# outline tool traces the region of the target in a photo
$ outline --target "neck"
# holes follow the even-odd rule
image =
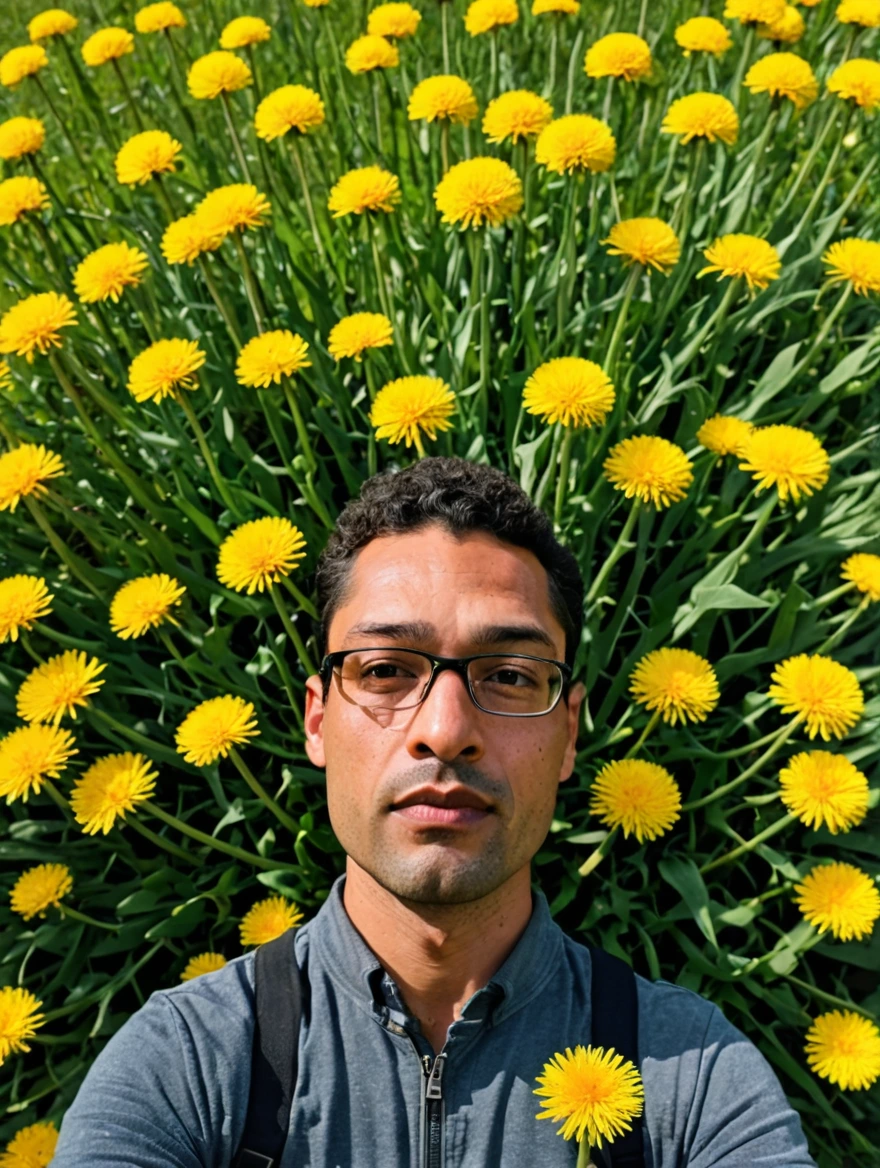
[[[399,899],[380,885],[349,857],[347,862],[343,901],[348,917],[400,989],[408,1009],[414,1014],[436,1052],[444,1045],[447,1030],[471,996],[486,985],[515,946],[528,923],[532,911],[530,865],[526,865],[490,895],[470,903],[451,905],[425,905]]]

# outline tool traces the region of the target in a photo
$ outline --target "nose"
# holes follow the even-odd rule
[[[474,762],[483,756],[484,746],[480,723],[483,716],[473,703],[468,693],[466,679],[450,668],[438,673],[426,698],[416,709],[407,731],[406,743],[407,749],[413,758],[422,759],[434,756],[446,762],[461,758]]]

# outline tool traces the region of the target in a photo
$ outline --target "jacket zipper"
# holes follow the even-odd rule
[[[443,1114],[442,1076],[446,1055],[440,1052],[433,1060],[427,1055],[421,1057],[424,1074],[426,1079],[424,1100],[425,1114],[425,1140],[422,1157],[422,1168],[443,1168],[441,1159],[443,1126]]]

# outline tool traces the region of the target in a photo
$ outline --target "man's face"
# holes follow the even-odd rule
[[[348,856],[394,896],[421,904],[460,904],[486,897],[529,863],[546,837],[555,807],[558,783],[571,776],[583,686],[576,684],[551,712],[539,717],[515,718],[484,713],[471,702],[463,677],[449,669],[438,674],[426,699],[413,709],[397,712],[391,723],[345,698],[334,679],[323,702],[319,677],[308,679],[305,718],[308,756],[316,766],[326,767],[329,813],[333,829]],[[453,657],[489,652],[529,654],[564,661],[565,635],[550,606],[547,573],[533,554],[480,531],[456,538],[435,523],[416,532],[376,538],[357,553],[345,602],[335,613],[328,632],[328,652],[359,647],[408,647]],[[461,787],[488,807],[449,814],[424,806],[395,807],[425,785],[445,795]],[[487,643],[484,630],[501,626],[529,626],[534,634]],[[419,627],[378,633],[375,626],[399,626],[405,623]]]

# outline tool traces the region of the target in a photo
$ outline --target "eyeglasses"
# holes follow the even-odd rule
[[[418,650],[387,647],[339,650],[324,657],[319,671],[326,701],[332,676],[336,677],[338,687],[344,698],[368,710],[386,714],[414,708],[425,700],[439,671],[452,668],[465,681],[470,698],[479,710],[492,714],[515,717],[535,717],[549,713],[555,708],[572,675],[571,667],[564,662],[523,654],[479,654],[462,658],[442,657]]]

